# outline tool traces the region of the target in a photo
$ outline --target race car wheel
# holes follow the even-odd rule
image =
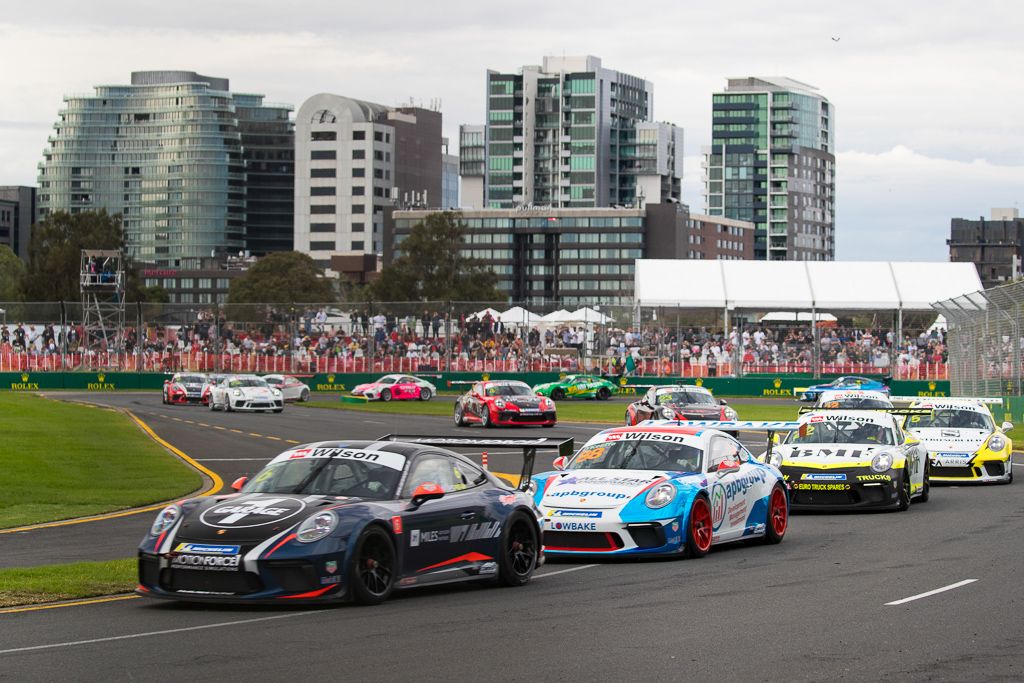
[[[276,408],[272,411],[275,413],[281,413],[283,412],[283,408]]]
[[[776,483],[769,496],[768,508],[765,531],[763,542],[767,544],[776,544],[781,542],[788,527],[788,509],[786,493],[781,483]]]
[[[162,392],[161,399],[162,397],[162,404],[166,405],[168,402],[166,394]]]
[[[432,391],[428,388],[421,388],[419,398],[419,400],[424,401],[429,401],[432,397]]]
[[[387,599],[394,587],[396,568],[396,555],[394,547],[388,535],[379,526],[370,526],[365,529],[358,539],[349,572],[349,581],[352,597],[355,602],[366,605],[376,605]]]
[[[224,407],[224,411],[227,412],[233,412],[232,403],[230,397],[228,397],[225,401]]]
[[[486,428],[490,427],[491,423],[490,410],[488,406],[484,406],[484,407],[480,415],[480,421],[481,427]]]
[[[924,503],[928,502],[930,495],[930,462],[927,458],[925,461],[925,467],[923,481],[923,486],[921,494],[920,494],[917,502]]]
[[[537,531],[533,522],[521,513],[517,513],[509,520],[502,538],[502,553],[499,559],[498,581],[502,586],[521,586],[529,581],[536,566],[539,546]]]
[[[380,400],[385,402],[389,402],[392,397],[392,393],[390,389],[383,389],[380,395]]]
[[[601,387],[597,392],[595,397],[599,400],[606,400],[610,397],[610,393],[607,388]]]
[[[209,408],[211,412],[217,410],[217,407],[215,402],[211,399],[208,403]]]
[[[560,388],[557,388],[552,390],[551,394],[551,398],[556,401],[562,400],[565,398],[565,394],[564,390]]]
[[[462,406],[456,405],[454,413],[454,420],[455,426],[460,427],[465,426],[466,422],[465,421]]]
[[[309,399],[309,390],[307,389],[303,389],[299,397],[299,402],[307,402]]]
[[[713,528],[713,524],[710,506],[706,497],[700,494],[694,501],[690,510],[685,543],[684,556],[688,558],[699,558],[705,556],[711,547]]]
[[[910,507],[911,499],[911,481],[909,472],[904,469],[903,480],[900,490],[897,510],[904,511]]]

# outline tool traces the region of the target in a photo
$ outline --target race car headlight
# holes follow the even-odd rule
[[[782,461],[782,455],[777,451],[773,451],[767,459],[767,463],[777,468],[781,467]]]
[[[545,398],[540,401],[540,406],[541,410],[550,410],[554,408],[554,403],[549,399]]]
[[[647,495],[645,501],[647,506],[655,509],[664,507],[670,503],[674,499],[676,492],[676,488],[671,484],[666,483],[652,488]]]
[[[676,416],[675,412],[671,409],[667,407],[663,407],[660,412],[664,419],[671,420],[675,418]]]
[[[505,409],[506,405],[505,401],[501,399],[497,399],[494,403],[495,407],[500,410]]]
[[[181,507],[175,504],[166,507],[159,513],[150,530],[151,535],[157,536],[171,528],[178,520],[181,514]]]
[[[275,396],[279,396],[281,395],[281,391],[278,389],[274,388],[273,390],[272,388],[272,394]]]
[[[1006,444],[1006,440],[1003,436],[998,434],[994,434],[989,438],[988,443],[988,448],[993,451],[1002,451]]]
[[[738,414],[734,409],[730,407],[726,407],[724,412],[727,419],[733,421],[738,418]]]
[[[300,526],[296,533],[296,539],[301,542],[308,543],[317,541],[325,537],[333,531],[337,525],[338,521],[337,515],[331,511],[324,511],[310,517],[305,520]]]
[[[239,389],[234,389],[231,393],[235,396],[242,396],[242,391]]]
[[[872,459],[871,466],[872,471],[880,473],[888,471],[892,467],[893,459],[892,455],[885,453],[876,454]]]

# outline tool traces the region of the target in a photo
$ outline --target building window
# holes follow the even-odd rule
[[[376,150],[378,151],[374,151],[374,159],[379,161],[383,161],[384,157],[382,151]]]
[[[352,209],[352,214],[365,214],[365,205],[359,204],[353,204]]]
[[[336,168],[312,168],[310,174],[310,178],[331,178],[336,177]]]
[[[351,225],[351,231],[354,232],[360,232],[360,233],[365,231],[365,223],[361,222],[353,222]]]
[[[354,167],[352,170],[352,177],[356,177],[361,178],[365,177],[365,168],[358,167]]]
[[[336,205],[311,205],[310,210],[311,214],[332,214],[336,213]]]
[[[377,141],[383,141],[383,135],[382,131],[375,131],[374,134],[374,140]]]
[[[334,232],[336,226],[332,223],[310,223],[310,232],[315,233],[329,233]]]
[[[352,159],[359,160],[365,159],[365,150],[359,149],[353,149],[352,152]]]
[[[337,139],[337,135],[335,131],[311,131],[310,140],[314,142],[323,141],[334,141]]]
[[[336,194],[336,188],[333,186],[327,186],[325,187],[311,187],[311,196],[332,196]]]
[[[361,196],[365,195],[365,186],[353,186],[351,194],[354,196]]]
[[[364,241],[352,241],[351,246],[352,250],[363,250],[365,249],[364,245]]]
[[[311,150],[311,160],[327,160],[336,159],[336,150]]]
[[[335,241],[310,241],[310,251],[330,251],[335,249]]]
[[[365,131],[361,130],[354,130],[352,134],[352,140],[365,140]]]

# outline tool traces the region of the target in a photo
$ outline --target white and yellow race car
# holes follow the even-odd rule
[[[966,483],[1009,483],[1013,482],[1012,461],[1012,440],[1004,434],[1014,426],[1007,421],[998,427],[986,403],[1001,402],[1001,399],[963,398],[929,398],[913,400],[911,407],[931,409],[931,413],[908,415],[904,427],[928,448],[932,480],[937,482]]]

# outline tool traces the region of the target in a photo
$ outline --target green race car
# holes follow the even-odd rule
[[[536,394],[549,397],[556,401],[566,398],[595,398],[599,400],[605,400],[618,392],[618,387],[610,381],[600,377],[583,375],[570,375],[561,380],[534,386],[533,390]]]

